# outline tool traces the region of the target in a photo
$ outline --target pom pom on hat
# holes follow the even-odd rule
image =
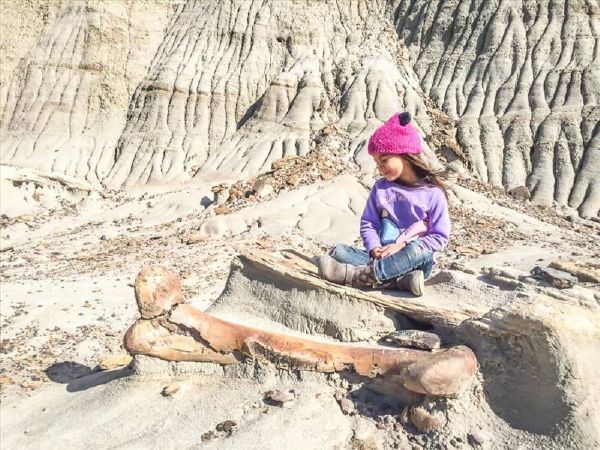
[[[368,152],[370,155],[379,154],[405,154],[403,153],[417,154],[423,151],[418,131],[411,123],[411,115],[407,112],[402,113],[396,113],[375,131],[370,138],[368,146]]]

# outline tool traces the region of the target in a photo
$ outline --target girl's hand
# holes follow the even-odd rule
[[[405,242],[402,242],[398,243],[390,244],[384,247],[383,248],[381,252],[380,257],[382,259],[392,255],[396,253],[406,246]]]
[[[381,259],[381,255],[383,248],[381,247],[376,247],[371,250],[370,253],[371,258],[376,259]]]

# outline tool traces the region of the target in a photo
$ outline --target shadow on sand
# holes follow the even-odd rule
[[[66,390],[69,392],[78,392],[130,375],[132,370],[130,366],[126,366],[118,369],[104,371],[93,369],[85,365],[71,361],[60,362],[53,364],[46,369],[45,372],[49,379],[56,383],[66,384]]]

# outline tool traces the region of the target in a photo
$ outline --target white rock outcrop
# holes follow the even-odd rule
[[[583,216],[596,216],[600,207],[600,183],[595,176],[600,165],[600,150],[598,98],[600,94],[599,11],[593,0],[537,2],[523,0],[421,1],[350,0],[346,1],[246,0],[157,2],[45,2],[32,4],[12,0],[2,3],[3,28],[14,28],[15,33],[4,33],[0,42],[5,62],[0,79],[1,162],[62,173],[114,188],[149,183],[166,183],[247,177],[268,169],[276,158],[310,152],[321,129],[333,126],[341,132],[337,145],[366,170],[373,169],[364,144],[373,129],[397,110],[410,110],[426,138],[437,129],[428,97],[457,123],[457,137],[477,174],[484,180],[510,189],[527,184],[536,203],[549,204],[554,200],[578,209]]]
[[[171,5],[165,2],[142,3],[138,2],[64,1],[22,2],[18,0],[9,0],[0,4],[0,12],[2,24],[1,43],[3,61],[0,80],[0,160],[4,163],[56,172],[83,179],[98,185],[113,166],[115,145],[125,124],[128,107],[132,93],[145,75],[163,37],[163,30],[171,13]],[[16,33],[6,32],[14,28]]]
[[[410,50],[412,63],[426,94],[457,122],[459,142],[468,153],[476,171],[483,180],[508,189],[524,185],[530,187],[533,202],[549,204],[554,200],[578,209],[583,216],[597,216],[600,206],[600,183],[597,176],[600,169],[600,111],[598,103],[600,92],[600,55],[599,50],[600,10],[596,1],[563,1],[535,2],[524,0],[465,1],[437,2],[401,0],[395,12],[395,24],[399,35]]]

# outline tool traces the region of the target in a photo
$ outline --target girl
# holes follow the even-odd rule
[[[410,122],[411,118],[409,113],[396,114],[374,132],[369,141],[368,152],[375,159],[381,177],[373,186],[361,219],[360,232],[366,251],[342,244],[335,245],[328,254],[320,258],[320,274],[325,278],[336,283],[360,287],[389,287],[407,290],[418,296],[423,295],[424,281],[430,274],[433,264],[433,254],[447,245],[450,232],[450,223],[444,185],[419,155],[423,151],[417,130]]]

